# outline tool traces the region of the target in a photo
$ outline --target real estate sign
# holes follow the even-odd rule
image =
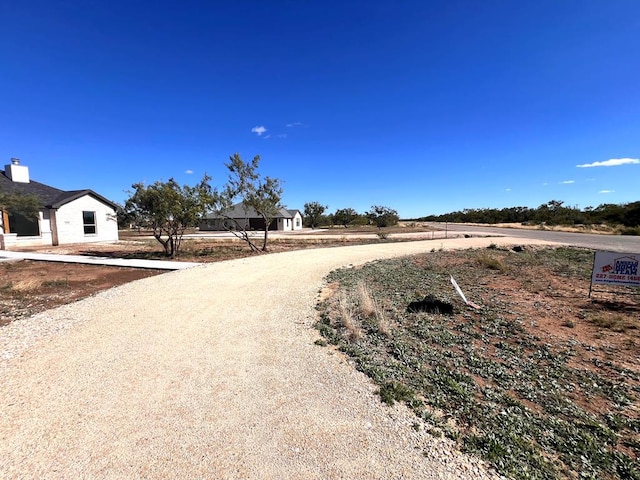
[[[596,252],[594,258],[594,262],[592,274],[592,284],[599,284],[620,285],[640,287],[640,274],[638,269],[640,258],[640,254],[635,253]]]

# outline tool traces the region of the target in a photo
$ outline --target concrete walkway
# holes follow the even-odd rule
[[[24,259],[31,260],[70,263],[77,263],[125,267],[167,270],[181,270],[201,265],[201,263],[138,259],[132,259],[114,258],[94,256],[40,253],[7,251],[0,249],[0,260],[20,260]]]

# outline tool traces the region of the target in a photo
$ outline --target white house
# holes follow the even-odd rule
[[[0,194],[6,194],[22,196],[32,196],[38,199],[40,204],[39,219],[31,219],[4,209],[0,206],[0,249],[8,249],[21,246],[51,245],[118,240],[118,230],[115,204],[91,190],[83,190],[65,191],[31,180],[28,167],[21,165],[19,159],[11,158],[11,164],[5,166],[5,170],[0,172]]]
[[[249,230],[264,230],[264,219],[251,207],[245,206],[242,202],[234,205],[221,216],[214,214],[207,215],[199,225],[200,231],[212,231],[231,230],[242,228]],[[269,226],[269,230],[286,231],[302,230],[302,216],[299,210],[295,209],[291,210],[284,208],[280,208]]]

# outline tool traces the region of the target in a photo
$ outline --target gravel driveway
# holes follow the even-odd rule
[[[0,330],[0,404],[0,478],[334,479],[497,478],[480,462],[461,454],[445,439],[436,439],[414,427],[415,417],[403,406],[388,407],[381,403],[370,381],[354,369],[340,353],[314,344],[315,303],[325,275],[335,267],[435,249],[520,243],[523,239],[497,238],[470,238],[296,251],[216,263],[133,282],[82,301],[15,322]]]

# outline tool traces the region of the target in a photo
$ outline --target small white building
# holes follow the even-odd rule
[[[0,249],[9,249],[22,246],[54,245],[89,242],[118,241],[118,229],[116,213],[116,204],[90,190],[65,191],[31,180],[28,167],[21,165],[19,160],[14,158],[9,165],[5,165],[5,170],[0,172],[0,194],[20,196],[34,196],[40,205],[38,219],[32,219],[12,212],[0,205]]]

